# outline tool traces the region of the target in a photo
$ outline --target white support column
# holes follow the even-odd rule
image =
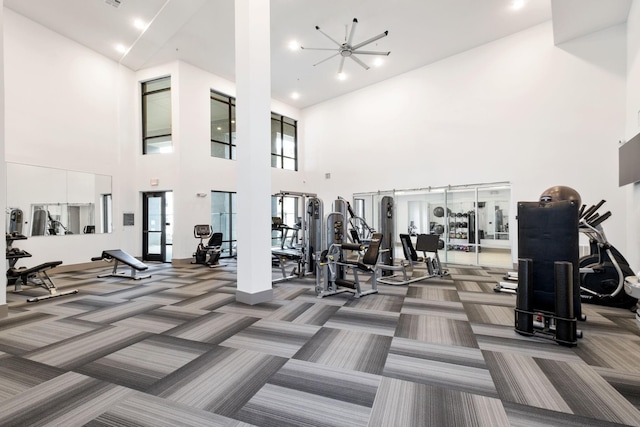
[[[270,44],[270,0],[235,0],[235,37],[237,105],[236,110],[237,162],[238,257],[238,267],[236,300],[243,303],[254,304],[272,300],[271,268],[271,184],[270,115],[271,111]]]

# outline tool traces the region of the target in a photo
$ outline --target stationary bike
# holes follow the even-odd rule
[[[613,245],[608,242],[601,224],[611,216],[610,210],[601,215],[596,212],[606,202],[602,199],[597,205],[593,205],[587,210],[583,204],[580,214],[579,231],[589,238],[590,253],[579,260],[581,289],[581,298],[582,302],[622,308],[631,308],[636,305],[637,299],[627,294],[624,289],[624,277],[636,275],[624,257]]]
[[[219,261],[222,251],[222,233],[214,232],[209,224],[194,225],[194,237],[201,239],[194,254],[193,253],[194,259],[191,264],[199,264],[206,265],[212,268],[220,266]],[[209,239],[205,247],[204,239]]]

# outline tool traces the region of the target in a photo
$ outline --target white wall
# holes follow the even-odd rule
[[[5,104],[6,108],[5,147],[6,161],[109,175],[113,176],[114,186],[119,185],[119,123],[118,108],[120,89],[132,74],[119,68],[116,63],[33,22],[7,9],[3,9],[4,15]],[[30,252],[34,257],[19,261],[18,266],[32,266],[46,261],[61,260],[66,264],[83,263],[100,254],[103,249],[120,247],[118,233],[113,234],[36,237],[17,242],[15,246]],[[38,183],[50,195],[60,189],[46,181]],[[28,217],[31,206],[20,206]],[[127,107],[132,113],[131,107],[124,106],[121,110],[123,116],[127,115]],[[120,204],[119,198],[114,196],[114,204]]]
[[[617,187],[617,142],[624,137],[625,97],[625,25],[618,26],[554,47],[550,22],[363,89],[303,110],[302,140],[306,147],[305,168],[307,181],[326,201],[357,192],[504,181],[511,181],[513,202],[510,223],[515,224],[515,201],[536,200],[545,189],[554,185],[567,185],[579,191],[585,203],[592,204],[604,198],[615,216],[605,224],[609,239],[625,251],[625,192]],[[332,174],[328,181],[324,176],[327,171]]]

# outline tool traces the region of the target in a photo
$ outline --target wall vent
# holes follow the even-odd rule
[[[114,7],[117,8],[121,5],[121,0],[105,0],[105,3]]]

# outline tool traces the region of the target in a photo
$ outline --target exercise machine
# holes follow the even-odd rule
[[[440,237],[435,234],[418,234],[415,249],[409,234],[400,234],[400,239],[407,264],[401,261],[399,265],[389,266],[382,263],[378,265],[378,269],[382,271],[390,271],[394,273],[390,276],[379,278],[377,282],[392,285],[404,285],[435,277],[442,277],[446,276],[450,273],[443,268],[438,253]],[[424,253],[422,257],[418,256],[417,251]],[[424,264],[424,268],[419,269],[415,268]]]
[[[207,224],[194,225],[194,237],[200,239],[199,243],[194,254],[193,253],[194,259],[191,264],[199,264],[206,265],[212,268],[223,266],[218,262],[223,251],[222,247],[223,235],[221,232],[213,232],[212,227]],[[204,244],[204,239],[208,239],[207,244]]]
[[[590,253],[580,258],[578,262],[579,274],[577,284],[579,285],[581,302],[623,308],[635,308],[638,301],[636,297],[625,291],[625,277],[634,276],[635,274],[624,257],[608,240],[601,224],[613,215],[608,211],[601,215],[597,212],[606,202],[602,199],[599,203],[588,208],[583,204],[578,213],[578,231],[589,239]],[[494,290],[498,292],[517,293],[519,274],[515,272],[509,272],[504,276],[505,281],[499,282]]]
[[[6,273],[7,277],[7,285],[14,285],[14,292],[20,292],[23,290],[22,286],[32,286],[41,287],[47,291],[49,295],[29,298],[26,302],[36,302],[47,299],[79,293],[76,289],[60,292],[47,272],[47,271],[61,265],[63,261],[56,261],[46,262],[30,268],[23,267],[15,268],[18,259],[25,258],[33,256],[26,251],[13,247],[13,242],[17,240],[24,240],[28,238],[18,232],[6,233],[6,240],[7,244],[6,253],[6,258],[9,263],[9,268]]]
[[[272,231],[279,231],[281,235],[280,245],[271,249],[274,266],[280,270],[281,277],[272,280],[272,283],[276,283],[302,277],[306,275],[315,273],[314,262],[314,252],[319,251],[322,246],[321,230],[323,209],[321,200],[317,198],[315,194],[296,192],[288,192],[282,191],[274,195],[281,198],[288,197],[295,197],[300,206],[306,211],[298,220],[294,227],[287,226],[280,217],[272,217]],[[289,274],[287,270],[292,263],[293,267]]]
[[[136,280],[138,280],[151,277],[151,274],[137,274],[147,270],[148,266],[129,254],[122,250],[116,249],[118,250],[106,250],[102,252],[101,256],[91,258],[92,261],[98,261],[102,260],[108,262],[113,262],[114,265],[111,273],[104,274],[96,276],[99,278],[108,277],[115,277],[130,278]],[[123,271],[118,271],[119,264],[124,264],[130,268],[130,273],[128,274]]]
[[[515,332],[527,336],[538,336],[551,339],[562,345],[569,346],[577,346],[577,339],[582,335],[577,328],[577,319],[584,320],[581,309],[578,269],[578,203],[574,200],[563,200],[555,202],[518,202],[518,283],[515,313]]]
[[[579,226],[579,231],[589,238],[590,253],[579,260],[580,272],[581,297],[583,302],[615,307],[626,308],[635,307],[638,301],[636,297],[628,294],[624,289],[625,277],[636,275],[624,257],[607,239],[601,224],[612,216],[610,210],[601,215],[597,212],[606,200],[602,200],[597,204],[587,209],[582,205]]]
[[[353,293],[355,299],[363,296],[378,293],[377,284],[378,264],[382,239],[382,233],[374,233],[371,238],[367,247],[356,243],[344,242],[344,218],[341,213],[335,212],[328,215],[328,241],[332,242],[327,250],[322,252],[316,262],[316,296],[321,298],[347,292]],[[363,291],[359,273],[365,273],[371,275],[371,288]],[[353,261],[348,259],[348,251],[365,251],[361,261]],[[348,279],[348,273],[353,274],[353,280]]]

